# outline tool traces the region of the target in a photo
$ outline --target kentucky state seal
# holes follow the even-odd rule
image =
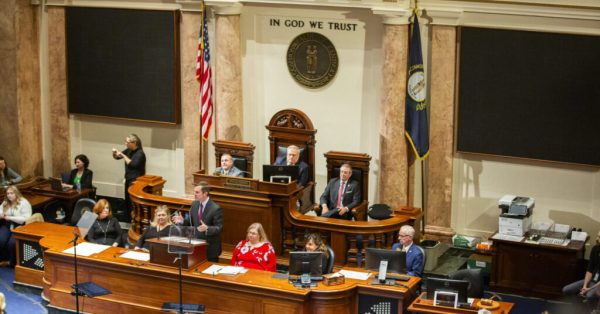
[[[299,83],[309,88],[319,88],[329,83],[336,76],[338,65],[338,58],[336,50],[331,41],[321,34],[313,32],[307,32],[299,35],[292,41],[288,49],[286,58],[288,69],[293,78]]]

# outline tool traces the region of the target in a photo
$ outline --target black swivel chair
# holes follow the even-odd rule
[[[333,271],[335,260],[335,254],[332,248],[328,245],[326,245],[327,251],[328,251],[327,268],[327,273],[332,273]]]
[[[455,272],[450,275],[450,279],[465,280],[469,282],[468,292],[468,297],[473,298],[484,298],[484,284],[483,275],[480,268],[475,269],[462,269]]]
[[[92,211],[96,203],[97,202],[92,199],[88,198],[80,198],[76,203],[74,207],[71,219],[71,225],[75,226],[85,211]]]

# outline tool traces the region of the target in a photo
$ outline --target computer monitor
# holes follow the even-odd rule
[[[435,296],[436,291],[449,292],[457,294],[459,303],[467,303],[468,297],[468,290],[469,282],[465,280],[460,280],[444,278],[429,277],[426,282],[427,294],[427,299],[433,300]]]
[[[285,166],[267,165],[263,165],[263,181],[283,183],[289,183],[293,181],[298,179],[299,175],[299,166]]]
[[[318,277],[322,276],[322,263],[323,259],[322,256],[323,252],[313,252],[300,251],[296,252],[290,252],[289,263],[289,275],[299,275],[308,274],[312,277]]]
[[[384,260],[388,261],[387,266],[387,273],[406,273],[406,252],[393,250],[374,248],[366,248],[366,266],[367,270],[378,271],[380,266],[380,262]]]

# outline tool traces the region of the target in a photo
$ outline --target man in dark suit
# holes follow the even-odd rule
[[[406,271],[407,275],[421,277],[423,273],[424,264],[424,260],[423,251],[415,244],[413,242],[415,231],[413,227],[409,225],[404,225],[400,228],[398,236],[399,242],[400,243],[396,243],[392,246],[392,250],[400,250],[406,252]]]
[[[195,199],[192,203],[189,215],[185,220],[181,215],[172,216],[173,223],[196,227],[196,232],[197,238],[206,240],[208,244],[207,251],[207,260],[213,262],[218,262],[221,251],[221,234],[223,227],[224,220],[223,216],[223,212],[219,205],[212,201],[209,196],[210,188],[206,182],[201,182],[194,189],[194,195]]]
[[[362,200],[360,187],[358,181],[351,179],[352,171],[351,164],[345,163],[340,166],[340,174],[339,178],[334,178],[330,180],[320,198],[320,202],[322,209],[321,215],[327,217],[348,219],[352,219],[351,210],[359,204]]]
[[[214,174],[217,175],[229,176],[238,177],[244,177],[244,173],[241,170],[234,166],[233,157],[229,154],[225,153],[221,155],[221,167],[216,168]]]
[[[292,166],[295,165],[299,167],[299,172],[298,185],[304,187],[308,182],[308,164],[303,161],[299,161],[300,151],[299,147],[294,145],[287,146],[287,153],[285,157],[283,156],[277,158],[274,165],[279,166],[284,166],[288,165]]]

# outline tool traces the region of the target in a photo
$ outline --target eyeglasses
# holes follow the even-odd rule
[[[411,235],[402,234],[397,235],[400,237],[408,237]]]

